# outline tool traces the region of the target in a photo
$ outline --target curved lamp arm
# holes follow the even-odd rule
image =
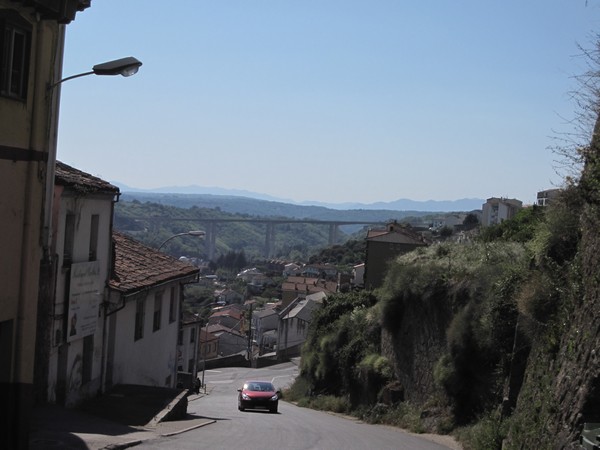
[[[160,251],[163,246],[171,240],[178,237],[187,235],[191,236],[204,237],[206,233],[204,231],[198,230],[192,230],[190,231],[176,234],[170,237],[160,244],[160,245],[156,251]]]
[[[133,75],[138,72],[139,68],[143,63],[133,57],[127,57],[116,60],[110,61],[93,66],[92,70],[90,71],[70,76],[60,80],[48,86],[48,91],[49,91],[58,85],[66,81],[76,78],[91,75],[93,74],[106,76],[119,75],[126,77]]]

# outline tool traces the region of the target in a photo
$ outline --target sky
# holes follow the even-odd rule
[[[499,197],[517,198],[525,203],[534,203],[538,191],[560,186],[564,175],[557,167],[556,138],[571,130],[576,108],[571,95],[587,65],[580,48],[593,48],[600,23],[600,0],[198,0],[96,0],[67,27],[63,68],[64,77],[90,70],[95,64],[132,55],[144,63],[136,75],[128,78],[91,76],[66,81],[61,88],[58,160],[107,180],[138,188],[193,185],[251,191],[293,201],[348,202],[371,203],[392,201],[403,198],[422,201]]]

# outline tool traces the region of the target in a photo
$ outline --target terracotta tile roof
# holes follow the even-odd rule
[[[231,309],[227,309],[225,310],[221,310],[213,312],[210,317],[217,317],[228,316],[238,320],[242,318],[242,312],[238,310]]]
[[[183,325],[198,323],[202,322],[199,316],[188,311],[183,311],[182,314],[182,319],[181,321]]]
[[[197,276],[199,269],[187,263],[178,260],[168,255],[146,246],[126,235],[113,230],[114,256],[114,267],[109,284],[110,288],[126,294],[131,294],[141,290],[146,289],[165,282],[177,280],[183,281]]]
[[[78,192],[90,194],[93,193],[106,193],[114,195],[120,193],[119,188],[99,178],[74,168],[57,160],[55,170],[55,184],[58,185],[68,187]]]
[[[369,230],[367,234],[367,241],[383,242],[390,243],[397,243],[417,245],[426,245],[428,244],[422,235],[408,228],[402,227],[398,227],[392,230]]]

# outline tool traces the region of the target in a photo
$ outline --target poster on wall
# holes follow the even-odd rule
[[[85,337],[94,333],[97,325],[100,302],[102,295],[102,284],[100,274],[100,266],[98,261],[79,263],[72,264],[71,272],[68,319],[67,340],[69,342]]]

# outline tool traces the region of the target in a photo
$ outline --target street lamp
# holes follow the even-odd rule
[[[205,327],[204,337],[203,354],[203,360],[202,381],[202,386],[204,390],[204,393],[206,393],[205,379],[206,365],[206,348],[208,344],[208,327],[209,323],[207,320]],[[201,332],[202,334],[202,329]]]
[[[204,238],[206,234],[204,231],[200,230],[192,230],[185,232],[176,234],[170,237],[160,244],[160,245],[157,250],[160,251],[163,246],[168,242],[173,239],[177,237],[189,235],[190,236],[200,237]]]
[[[67,77],[51,85],[49,85],[48,90],[52,89],[58,85],[68,80],[93,74],[98,75],[121,75],[125,77],[128,77],[137,73],[142,63],[134,57],[127,57],[110,61],[93,66],[91,71],[78,74]]]

